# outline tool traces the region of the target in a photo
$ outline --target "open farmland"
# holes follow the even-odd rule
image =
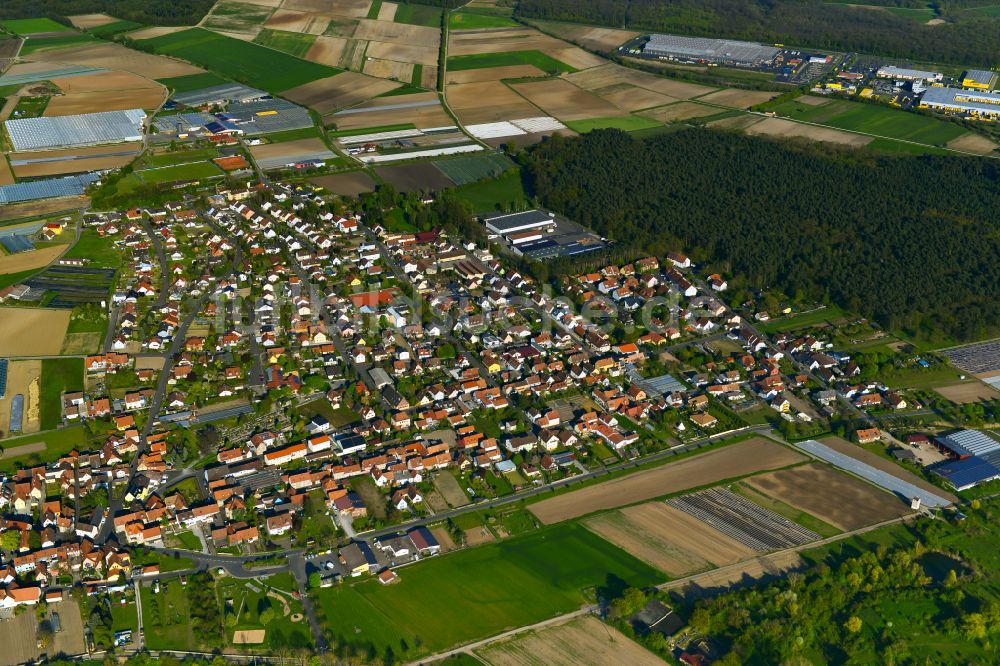
[[[476,650],[475,654],[492,666],[560,666],[599,665],[615,663],[633,666],[662,666],[662,660],[614,628],[603,623],[596,617],[589,615],[563,624],[548,627],[492,643]]]
[[[68,309],[64,310],[40,308],[0,308],[0,348],[5,356],[54,356],[60,353],[71,314]]]
[[[265,6],[227,0],[222,0],[215,5],[210,14],[201,22],[204,27],[222,31],[256,33],[272,13],[272,9]]]
[[[510,66],[455,71],[447,70],[447,84],[461,84],[522,78],[537,77],[545,77],[546,73],[534,65],[514,65]]]
[[[780,93],[765,91],[755,91],[731,88],[721,90],[699,97],[699,101],[724,106],[741,109],[766,102],[776,97]]]
[[[607,63],[603,59],[568,43],[541,33],[534,29],[521,27],[512,29],[502,29],[483,32],[477,31],[449,31],[449,70],[452,66],[452,59],[468,56],[473,57],[469,62],[481,67],[523,64],[538,64],[531,61],[538,55],[524,55],[529,54],[541,53],[548,59],[556,61],[562,65],[558,70],[563,71],[581,70],[598,66]],[[490,64],[489,54],[494,54],[498,58]],[[522,54],[517,56],[508,56],[513,53]]]
[[[453,126],[454,122],[441,106],[437,92],[423,92],[404,95],[396,95],[378,98],[333,114],[326,119],[336,124],[338,131],[359,130],[399,125],[411,125],[419,129],[427,129]]]
[[[300,59],[268,48],[198,28],[183,31],[141,42],[157,52],[184,59],[239,81],[273,92],[286,91],[319,79],[327,78],[339,73],[337,69]]]
[[[677,103],[641,111],[636,115],[664,122],[675,122],[718,114],[720,111],[718,108],[701,104],[694,102],[679,102]]]
[[[591,51],[606,52],[614,51],[619,46],[637,37],[641,33],[610,28],[587,26],[569,23],[530,21],[545,32],[579,45]]]
[[[354,72],[344,72],[339,75],[314,81],[285,91],[283,96],[296,103],[311,107],[324,116],[340,109],[351,106],[399,87],[398,83],[377,78]]]
[[[250,151],[255,162],[263,169],[267,169],[281,167],[294,162],[311,159],[329,159],[335,156],[319,138],[309,138],[279,143],[265,144],[250,147]]]
[[[103,26],[118,22],[118,19],[103,13],[93,13],[89,14],[85,14],[69,16],[67,17],[75,28],[84,30]]]
[[[578,120],[626,115],[626,112],[612,104],[564,80],[557,79],[514,84],[511,87],[542,110],[564,122]]]
[[[1000,149],[1000,145],[989,139],[979,134],[970,132],[950,141],[945,145],[949,149],[976,154],[989,155]]]
[[[254,42],[303,59],[311,48],[316,38],[314,35],[268,29],[264,29],[254,38]]]
[[[632,555],[673,577],[681,577],[716,566],[733,563],[753,556],[754,551],[694,518],[659,501],[655,501],[599,515],[583,521],[587,527]]]
[[[334,174],[311,178],[310,182],[326,189],[333,193],[346,196],[357,197],[362,193],[375,191],[376,183],[364,170],[346,173]]]
[[[40,431],[39,408],[40,384],[42,364],[41,360],[17,360],[8,362],[7,373],[6,397],[0,398],[0,433],[34,433]],[[17,447],[5,447],[3,457],[15,457],[45,450],[45,442],[29,442]],[[11,409],[14,398],[22,395],[21,420],[11,428]]]
[[[675,99],[684,100],[710,93],[717,89],[698,84],[664,78],[602,61],[601,66],[563,76],[565,79],[582,88],[599,94],[604,89],[621,84],[625,84],[659,93]]]
[[[429,162],[418,163],[393,166],[378,167],[374,170],[382,180],[393,185],[397,191],[404,192],[422,191],[426,192],[441,190],[451,187],[455,184]]]
[[[47,52],[34,55],[32,59],[53,62],[68,63],[97,68],[125,71],[152,79],[156,79],[202,73],[203,69],[173,59],[134,50],[117,44],[103,42],[98,44],[89,44],[55,52]]]
[[[265,23],[265,27],[272,30],[277,30],[306,35],[320,35],[324,33],[333,17],[329,14],[291,10],[282,8],[275,11]]]
[[[909,507],[900,500],[862,481],[819,464],[811,464],[786,470],[782,470],[753,477],[744,483],[771,497],[811,514],[843,530],[852,530],[910,513]]]
[[[449,106],[462,123],[468,125],[542,116],[547,115],[522,97],[509,87],[498,81],[482,82],[447,86],[447,98]]]
[[[401,569],[399,583],[386,587],[373,580],[314,591],[315,605],[319,607],[323,625],[332,637],[349,645],[373,645],[380,654],[390,645],[397,651],[401,638],[411,646],[422,644],[420,652],[441,650],[449,646],[498,633],[509,627],[522,626],[578,608],[585,602],[584,589],[605,584],[609,576],[616,576],[630,585],[644,586],[662,581],[662,575],[579,525],[566,524],[430,559]]]
[[[743,128],[746,133],[752,135],[775,136],[785,138],[800,138],[822,142],[833,143],[855,147],[865,146],[872,142],[874,137],[842,131],[826,127],[799,123],[782,118],[770,117],[748,125]]]
[[[983,382],[977,381],[970,381],[961,383],[939,386],[935,386],[933,390],[946,399],[957,404],[965,404],[996,399],[1000,398],[1000,391]]]
[[[546,525],[586,515],[597,511],[619,507],[690,489],[756,473],[788,466],[807,460],[804,456],[769,440],[758,437],[744,441],[609,481],[599,483],[543,500],[531,506],[530,510]]]
[[[348,40],[345,38],[339,37],[317,36],[309,49],[302,57],[307,60],[328,66],[335,67],[339,65],[346,44]]]
[[[59,257],[69,245],[61,244],[10,255],[0,256],[0,274],[7,275],[35,269],[41,269]],[[0,354],[6,352],[4,348],[0,347]]]
[[[141,108],[149,110],[159,107],[166,99],[166,91],[163,87],[147,88],[111,91],[78,92],[54,97],[50,100],[44,112],[44,116],[59,116]]]
[[[500,176],[504,172],[515,168],[514,164],[505,156],[491,154],[482,156],[468,157],[434,161],[433,164],[458,186],[482,180],[487,178]]]

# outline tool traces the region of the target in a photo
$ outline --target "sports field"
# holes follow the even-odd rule
[[[210,69],[220,74],[271,92],[281,92],[323,78],[337,75],[341,70],[307,61],[252,43],[229,37],[199,28],[190,29],[143,41],[144,45],[152,47],[156,52],[181,58]]]
[[[414,647],[418,636],[422,647],[413,654],[443,649],[452,645],[499,633],[508,627],[523,626],[578,608],[589,598],[582,590],[606,584],[615,575],[630,585],[646,586],[662,581],[663,575],[577,524],[566,524],[429,560],[400,569],[400,583],[386,587],[373,580],[315,592],[315,598],[334,640],[358,646],[372,645],[381,656],[388,646],[398,652],[401,640]]]

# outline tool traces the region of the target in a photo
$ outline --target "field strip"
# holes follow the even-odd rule
[[[935,146],[910,140],[881,135],[849,129],[845,129],[819,123],[801,120],[783,116],[771,116],[765,113],[750,111],[749,114],[766,118],[774,117],[804,125],[831,130],[835,130],[848,133],[875,138],[888,140],[917,146],[944,150],[968,156],[981,157],[987,157],[991,159],[1000,159],[998,156],[985,155],[981,153],[969,152],[946,147]]]
[[[715,569],[672,580],[657,586],[659,590],[668,590],[683,587],[689,584],[696,583],[705,578],[737,572],[759,560],[821,547],[848,538],[861,535],[871,531],[906,521],[915,514],[909,514],[872,525],[836,535],[814,542],[771,553],[765,556],[757,556]],[[500,634],[442,652],[424,657],[416,661],[410,662],[405,666],[417,666],[445,659],[458,654],[469,654],[472,650],[509,637],[561,623],[600,610],[597,605],[588,605],[574,611],[545,620],[535,624],[509,630]]]

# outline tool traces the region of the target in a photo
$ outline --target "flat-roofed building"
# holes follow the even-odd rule
[[[993,88],[997,81],[997,73],[989,70],[969,70],[964,73],[962,84],[963,87],[978,90],[989,90]]]
[[[890,66],[884,66],[877,71],[876,75],[881,78],[910,81],[918,81],[922,80],[931,81],[941,81],[943,78],[943,73]]]
[[[534,209],[517,213],[503,214],[496,214],[485,216],[482,219],[488,230],[496,234],[507,235],[523,231],[539,229],[556,226],[552,215],[543,211]]]
[[[689,62],[725,63],[746,66],[758,66],[772,63],[781,51],[778,47],[751,42],[661,34],[652,34],[643,48],[642,53],[668,59]]]
[[[932,86],[926,90],[919,102],[919,107],[940,111],[967,114],[971,116],[993,119],[1000,116],[1000,94],[992,92],[966,90],[958,88],[938,86]]]

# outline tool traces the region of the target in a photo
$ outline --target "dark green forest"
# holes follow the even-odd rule
[[[68,24],[66,16],[89,13],[107,13],[120,19],[155,25],[193,25],[202,19],[214,4],[216,0],[1,0],[0,5],[0,20],[23,18],[48,17]]]
[[[586,0],[520,0],[517,11],[520,17],[581,22],[644,30],[745,39],[968,65],[994,66],[1000,59],[1000,20],[975,8],[995,4],[994,0],[959,0],[939,2],[937,18],[944,19],[945,24],[929,25],[914,16],[895,14],[879,7],[864,8],[812,0]],[[927,8],[926,2],[876,0],[857,4]]]
[[[944,157],[880,157],[713,131],[694,128],[639,140],[617,130],[595,131],[578,138],[552,137],[524,156],[529,183],[544,205],[594,228],[600,234],[646,252],[687,251],[695,261],[710,261],[751,288],[778,289],[791,296],[833,302],[921,340],[971,339],[1000,334],[1000,167],[992,160]]]

